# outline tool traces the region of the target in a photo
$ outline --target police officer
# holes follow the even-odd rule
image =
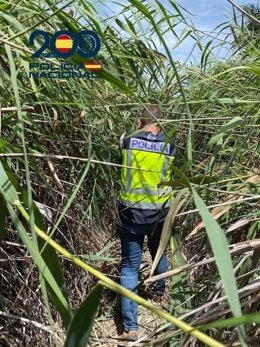
[[[157,106],[149,106],[143,110],[141,118],[137,121],[137,128],[141,130],[131,135],[124,134],[120,139],[120,144],[122,159],[122,164],[131,168],[121,168],[121,188],[119,196],[119,211],[120,223],[119,232],[121,243],[121,252],[122,256],[120,276],[120,282],[122,286],[137,293],[138,279],[138,274],[141,263],[144,237],[148,236],[148,246],[153,260],[158,248],[164,221],[169,209],[169,198],[171,194],[171,188],[166,186],[158,187],[159,182],[170,181],[172,172],[171,167],[174,160],[176,150],[174,140],[166,137],[168,136],[163,134],[160,125],[155,121],[162,118],[161,109]],[[135,340],[138,338],[137,331],[138,327],[137,320],[137,311],[138,307],[136,303],[125,297],[121,297],[121,301],[123,322],[123,333],[120,338],[131,340]],[[167,259],[165,253],[161,258],[155,271],[155,274],[160,274],[167,271]],[[163,295],[165,288],[165,279],[157,281],[152,289],[156,295]]]

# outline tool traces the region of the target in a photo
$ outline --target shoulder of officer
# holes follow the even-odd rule
[[[121,150],[123,146],[123,141],[125,137],[126,133],[123,133],[120,138],[119,141],[119,145]]]

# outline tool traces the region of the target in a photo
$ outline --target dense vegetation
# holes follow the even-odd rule
[[[259,8],[249,5],[241,12],[234,8],[233,21],[220,26],[214,31],[228,32],[226,39],[214,40],[194,27],[188,19],[187,11],[171,0],[166,9],[159,0],[152,3],[135,0],[120,3],[120,15],[110,18],[102,16],[100,8],[87,1],[19,1],[11,2],[0,0],[1,11],[0,84],[1,91],[0,134],[0,249],[1,257],[0,320],[0,346],[85,346],[87,342],[93,346],[115,346],[119,319],[118,294],[123,293],[137,301],[145,311],[143,325],[143,341],[134,345],[161,346],[168,342],[171,346],[258,346],[260,337],[259,290],[260,286],[259,273],[260,244],[259,227],[259,74]],[[170,238],[169,254],[175,269],[167,274],[169,278],[167,298],[171,303],[171,315],[155,307],[151,302],[126,291],[117,284],[120,253],[116,232],[117,225],[116,204],[119,176],[118,137],[127,129],[134,130],[135,120],[144,106],[151,103],[159,104],[165,116],[161,125],[168,134],[176,138],[178,153],[174,169],[174,181],[166,183],[174,186],[175,198],[165,225],[161,251]],[[41,41],[30,47],[28,38],[33,30],[40,29],[53,33],[61,29],[68,29],[75,33],[86,27],[97,32],[102,40],[102,48],[97,57],[103,68],[96,79],[34,79],[28,77],[28,65],[35,60],[31,56]],[[175,41],[177,46],[191,38],[201,53],[200,63],[176,62],[169,43]],[[144,268],[141,277],[148,285],[152,279]],[[215,59],[220,48],[226,52],[227,58]],[[160,42],[163,52],[159,51],[156,42]],[[149,322],[148,310],[154,314]],[[54,65],[62,62],[52,58]],[[78,57],[73,57],[72,62],[78,62]]]

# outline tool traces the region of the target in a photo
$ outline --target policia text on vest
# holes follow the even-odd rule
[[[146,141],[142,139],[136,138],[131,138],[130,143],[130,149],[132,149],[143,150],[152,152],[168,154],[169,156],[170,150],[170,144],[167,144],[166,147],[164,142],[156,142]]]

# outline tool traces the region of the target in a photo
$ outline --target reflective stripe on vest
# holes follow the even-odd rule
[[[121,175],[121,184],[120,199],[122,204],[128,207],[144,209],[156,209],[169,206],[169,197],[172,191],[171,187],[157,187],[160,182],[165,181],[169,181],[171,178],[171,169],[170,167],[174,160],[174,156],[170,154],[170,144],[165,145],[165,142],[148,141],[142,138],[140,139],[134,137],[130,139],[129,148],[122,149],[122,165],[138,168],[142,170],[126,168],[122,168]]]
[[[154,209],[156,210],[162,207],[166,208],[169,207],[169,199],[164,203],[157,203],[140,201],[138,202],[126,200],[122,199],[122,196],[121,198],[121,203],[125,206],[130,208],[147,209]]]

